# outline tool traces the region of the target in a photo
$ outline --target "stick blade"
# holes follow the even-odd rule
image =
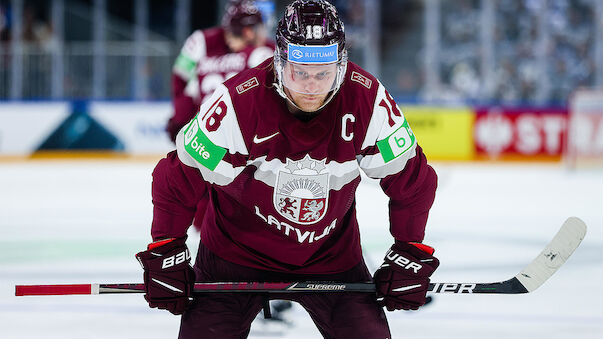
[[[526,267],[519,273],[516,277],[526,289],[530,293],[539,287],[558,270],[558,268],[564,264],[581,242],[585,236],[587,227],[585,223],[580,219],[576,217],[570,217],[564,223],[558,232],[552,240],[538,256]]]

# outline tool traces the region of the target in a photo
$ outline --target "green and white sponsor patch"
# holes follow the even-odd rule
[[[394,159],[408,151],[415,143],[416,139],[406,120],[404,120],[403,125],[386,138],[377,142],[377,145],[383,158],[385,163],[386,163]]]
[[[197,117],[189,123],[184,136],[185,149],[187,153],[202,165],[212,171],[216,168],[218,164],[223,158],[226,153],[226,149],[212,143],[199,126]]]

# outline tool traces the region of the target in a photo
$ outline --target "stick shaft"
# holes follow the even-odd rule
[[[279,283],[269,282],[221,282],[217,283],[196,283],[194,289],[195,293],[287,293],[312,292],[375,292],[375,285],[370,283],[360,283],[304,282]],[[80,295],[103,294],[132,293],[144,293],[144,284],[136,283],[120,283],[118,284],[75,284],[53,285],[17,285],[15,295],[17,296],[50,295]]]
[[[263,282],[220,282],[218,283],[196,283],[194,289],[195,294],[212,293],[313,293],[337,292],[375,293],[375,283],[345,283],[323,282],[285,282],[281,283]],[[77,284],[55,285],[16,285],[16,296],[69,295],[117,294],[122,293],[144,293],[144,284],[136,283],[122,283],[118,284]],[[527,291],[511,280],[498,283],[431,283],[428,290],[433,293],[448,293],[461,294],[470,293],[505,294],[526,293]]]
[[[531,292],[543,284],[565,262],[578,246],[586,234],[586,226],[583,221],[575,217],[567,219],[555,237],[536,258],[518,274],[514,277],[505,281],[489,283],[430,283],[428,291],[435,293],[444,293],[467,294],[477,293],[488,294],[517,294]],[[194,293],[235,293],[239,292],[252,293],[290,293],[303,292],[307,293],[328,292],[352,292],[375,293],[375,285],[371,283],[302,282],[277,283],[269,282],[220,282],[216,283],[195,283]],[[132,284],[80,284],[58,285],[17,285],[15,295],[19,296],[36,295],[76,295],[122,293],[144,293],[144,285],[139,283]]]

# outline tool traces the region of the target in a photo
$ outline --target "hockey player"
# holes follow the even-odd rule
[[[424,304],[430,276],[439,264],[431,247],[422,244],[428,213],[434,200],[437,180],[405,118],[390,95],[376,78],[347,59],[344,30],[335,8],[324,0],[296,0],[286,8],[277,28],[274,58],[229,79],[203,104],[198,115],[179,132],[176,141],[177,149],[159,162],[153,173],[152,193],[154,213],[151,231],[154,242],[136,256],[144,267],[145,297],[151,306],[182,315],[179,338],[246,338],[250,330],[250,324],[262,307],[264,297],[254,293],[210,294],[192,297],[193,282],[242,281],[279,282],[304,281],[375,282],[378,293],[297,293],[276,295],[275,298],[295,301],[305,308],[325,338],[391,338],[383,308],[413,310]],[[389,196],[390,230],[395,240],[382,265],[372,278],[362,258],[359,230],[355,212],[355,192],[360,180],[360,169],[370,177],[379,179],[385,194]],[[201,240],[193,271],[185,242],[187,229],[193,219],[200,224]],[[200,214],[196,204],[206,196],[210,198],[209,208]]]
[[[172,87],[173,116],[169,119],[166,129],[171,139],[175,140],[176,135],[181,128],[192,119],[197,112],[201,103],[225,80],[243,70],[256,66],[273,54],[274,44],[266,39],[266,33],[262,20],[262,15],[252,0],[234,0],[229,3],[222,21],[222,26],[193,32],[186,40],[173,66]]]

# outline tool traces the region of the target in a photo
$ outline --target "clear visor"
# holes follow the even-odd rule
[[[282,72],[282,83],[288,90],[303,94],[317,95],[320,94],[326,94],[334,90],[338,85],[338,63],[322,64],[300,64],[291,62],[284,60],[284,66]]]

